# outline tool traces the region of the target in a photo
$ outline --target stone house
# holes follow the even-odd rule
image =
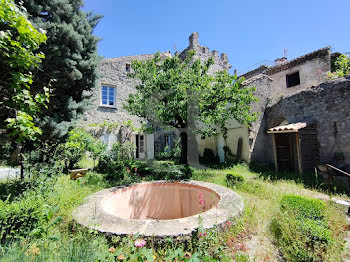
[[[178,138],[178,132],[175,130],[164,130],[157,128],[153,134],[146,134],[135,130],[141,127],[141,123],[146,121],[135,116],[131,115],[123,108],[123,104],[131,93],[135,92],[135,82],[127,76],[131,69],[131,63],[135,60],[147,60],[152,58],[154,54],[147,54],[145,55],[138,55],[103,59],[100,64],[99,69],[101,76],[99,80],[100,87],[94,91],[93,97],[94,97],[91,109],[86,112],[80,123],[80,125],[94,132],[97,128],[101,136],[101,140],[107,144],[109,149],[118,141],[122,141],[127,134],[130,141],[135,144],[136,148],[134,156],[140,159],[153,159],[156,152],[163,152],[165,147],[171,149]],[[232,66],[228,63],[227,54],[221,54],[220,58],[216,50],[210,51],[208,47],[201,46],[198,41],[198,33],[193,33],[189,38],[189,46],[180,53],[175,54],[181,58],[185,57],[188,50],[196,50],[195,58],[206,60],[213,56],[214,62],[210,69],[210,74],[220,70],[227,70]],[[112,130],[107,127],[101,129],[101,126],[108,126],[109,123],[120,124]],[[124,123],[130,120],[135,128],[131,130],[126,127]],[[170,52],[161,53],[161,57],[171,56]]]
[[[330,71],[334,55],[330,53],[330,48],[326,47],[289,61],[285,58],[276,59],[274,67],[263,65],[242,75],[245,79],[244,86],[256,88],[254,95],[259,98],[258,102],[252,105],[252,110],[260,113],[257,120],[250,127],[243,126],[233,119],[217,137],[205,137],[197,136],[199,154],[203,157],[204,150],[208,148],[223,161],[232,158],[239,160],[275,163],[276,169],[300,172],[311,168],[316,164],[338,161],[338,166],[350,166],[350,113],[348,104],[350,100],[349,79],[345,78],[326,82],[327,75]],[[136,147],[134,157],[142,159],[153,159],[156,152],[162,152],[166,148],[172,148],[179,135],[176,130],[164,130],[157,128],[153,134],[145,134],[137,130],[143,120],[130,114],[123,109],[122,105],[130,93],[135,92],[134,86],[135,82],[127,77],[127,73],[131,70],[130,66],[133,60],[140,60],[151,59],[153,54],[103,59],[100,65],[100,71],[102,76],[100,80],[100,88],[95,90],[93,107],[85,115],[80,124],[88,128],[93,124],[114,123],[122,123],[130,120],[137,129],[117,128],[112,132],[106,128],[101,132],[101,139],[110,146],[117,141],[122,141],[128,132],[128,138]],[[183,58],[189,50],[196,50],[195,58],[205,60],[213,56],[215,64],[209,69],[211,73],[221,70],[229,70],[231,66],[225,54],[218,55],[216,50],[211,51],[206,47],[199,44],[198,33],[193,33],[189,38],[189,46],[180,53],[175,54]],[[171,56],[170,52],[161,53],[162,57]]]
[[[249,161],[258,161],[268,163],[274,163],[276,170],[281,171],[303,172],[314,169],[316,165],[330,163],[346,171],[350,171],[350,84],[349,77],[332,80],[327,80],[333,62],[337,54],[331,54],[330,48],[326,47],[289,61],[285,58],[275,60],[275,65],[271,67],[261,66],[243,75],[245,79],[245,85],[256,87],[255,96],[259,97],[259,102],[252,105],[253,111],[260,112],[259,119],[248,128],[237,126],[226,131],[226,144],[234,152],[238,150],[238,140],[242,139],[242,159]],[[216,144],[219,150],[221,133]]]
[[[230,157],[247,161],[253,160],[267,162],[264,153],[266,147],[265,134],[261,134],[261,126],[263,122],[264,113],[267,106],[275,103],[287,96],[318,85],[326,80],[328,72],[331,70],[331,57],[330,48],[326,47],[294,59],[289,61],[284,57],[275,60],[275,66],[269,66],[263,65],[242,75],[245,79],[244,86],[256,88],[254,94],[260,101],[252,105],[252,111],[260,113],[256,122],[252,123],[250,127],[240,125],[237,121],[233,120],[227,125],[227,129],[220,132],[217,137],[203,139],[200,144],[201,152],[205,148],[210,148],[218,155],[221,162],[225,161],[228,156],[223,147],[227,147],[233,156]],[[279,123],[276,119],[276,125],[283,123],[283,118]]]

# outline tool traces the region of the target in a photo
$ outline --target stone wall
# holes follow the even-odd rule
[[[224,70],[228,70],[232,67],[229,63],[227,55],[225,53],[221,53],[219,57],[219,55],[217,50],[210,51],[209,47],[201,46],[199,43],[199,35],[197,32],[193,32],[189,38],[189,46],[180,53],[179,56],[180,58],[184,58],[189,50],[194,50],[195,54],[194,58],[196,59],[200,59],[202,61],[206,61],[210,58],[213,57],[214,61],[214,64],[210,67],[208,72],[210,73],[214,73],[218,71]]]
[[[252,94],[260,100],[252,105],[252,112],[258,112],[257,120],[250,125],[249,130],[248,143],[249,153],[248,160],[250,159],[255,161],[259,161],[264,160],[260,158],[261,152],[265,150],[266,140],[265,133],[261,131],[265,129],[264,112],[267,106],[271,101],[271,90],[270,86],[272,81],[271,78],[264,74],[261,74],[247,80],[244,84],[248,87],[253,87],[256,89]]]
[[[258,150],[255,155],[255,158],[265,162],[273,163],[273,157],[272,136],[266,134],[267,129],[277,125],[284,120],[290,123],[295,123],[310,119],[316,122],[317,136],[319,147],[321,163],[334,163],[336,154],[344,157],[343,164],[348,171],[350,166],[350,108],[349,104],[350,98],[350,75],[349,77],[336,79],[319,85],[319,86],[304,90],[285,98],[276,104],[267,108],[259,132],[262,136],[262,142],[265,138],[265,150]],[[337,163],[339,167],[342,163]]]
[[[80,124],[85,127],[87,127],[91,124],[98,124],[104,122],[122,123],[123,121],[132,120],[132,122],[136,127],[140,127],[141,118],[131,115],[124,109],[122,105],[126,100],[130,94],[135,92],[135,80],[128,78],[127,75],[126,65],[131,63],[135,60],[145,60],[150,59],[154,56],[152,54],[148,55],[127,56],[115,58],[103,59],[99,66],[99,71],[101,75],[99,80],[100,86],[104,85],[114,87],[116,88],[116,105],[112,107],[101,105],[101,88],[94,89],[93,102],[90,109],[85,114]],[[161,55],[172,55],[169,53],[164,53]]]

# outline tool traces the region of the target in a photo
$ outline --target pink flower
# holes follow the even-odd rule
[[[199,237],[203,237],[204,236],[208,234],[206,232],[202,233],[200,231],[199,236]]]
[[[203,193],[201,192],[199,192],[198,195],[199,198],[202,198],[203,197]]]
[[[140,247],[140,248],[146,245],[146,241],[142,239],[137,239],[134,244],[135,247]]]
[[[205,205],[205,200],[202,198],[200,199],[199,200],[199,204],[203,209]]]
[[[129,173],[131,172],[129,171],[131,171],[129,167],[126,167],[126,172]]]
[[[231,226],[231,221],[227,221],[226,224],[227,226]]]
[[[136,173],[137,173],[138,170],[136,166],[134,169],[135,174]]]

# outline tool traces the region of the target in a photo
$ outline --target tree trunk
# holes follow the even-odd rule
[[[183,131],[180,133],[181,139],[181,151],[180,164],[188,165],[186,164],[188,164],[187,155],[187,133]]]

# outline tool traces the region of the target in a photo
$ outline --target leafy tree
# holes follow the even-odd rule
[[[44,86],[49,86],[53,90],[48,108],[40,117],[40,125],[44,131],[43,139],[59,140],[65,137],[72,126],[88,106],[88,99],[91,95],[92,89],[96,86],[97,74],[97,66],[99,62],[99,57],[97,53],[97,43],[99,39],[93,35],[93,31],[101,16],[94,15],[90,12],[85,12],[82,10],[83,0],[15,0],[22,3],[30,15],[31,20],[34,25],[45,30],[47,37],[46,44],[42,45],[39,50],[47,55],[41,65],[34,73],[33,92],[36,92]]]
[[[335,78],[342,77],[346,76],[350,74],[350,58],[344,54],[341,54],[335,61],[334,63],[335,71],[331,73],[328,74],[329,79],[333,79]]]
[[[37,52],[38,47],[46,41],[46,37],[44,33],[35,29],[28,19],[24,9],[15,4],[13,0],[0,0],[0,69],[1,73],[0,82],[0,129],[7,129],[10,135],[14,137],[17,142],[24,142],[28,140],[35,140],[42,132],[40,128],[34,123],[34,118],[38,113],[42,107],[46,106],[49,96],[48,89],[43,86],[38,87],[35,95],[32,95],[30,88],[33,83],[33,79],[32,72],[33,68],[38,67],[45,56],[42,52]]]
[[[166,128],[175,128],[179,130],[181,138],[181,163],[187,164],[188,160],[198,163],[198,147],[195,136],[197,132],[211,137],[224,129],[227,121],[234,118],[243,124],[247,125],[256,119],[256,114],[250,112],[250,104],[256,100],[252,94],[252,88],[242,87],[243,78],[238,79],[236,75],[231,75],[226,71],[220,71],[212,75],[208,73],[208,69],[213,63],[213,58],[203,62],[194,59],[194,51],[189,51],[186,57],[182,60],[178,56],[161,58],[160,54],[154,55],[153,59],[145,61],[133,61],[132,66],[133,72],[128,75],[132,78],[138,80],[136,86],[137,93],[129,95],[127,102],[124,106],[130,113],[144,118],[148,121],[151,128],[159,126]]]

